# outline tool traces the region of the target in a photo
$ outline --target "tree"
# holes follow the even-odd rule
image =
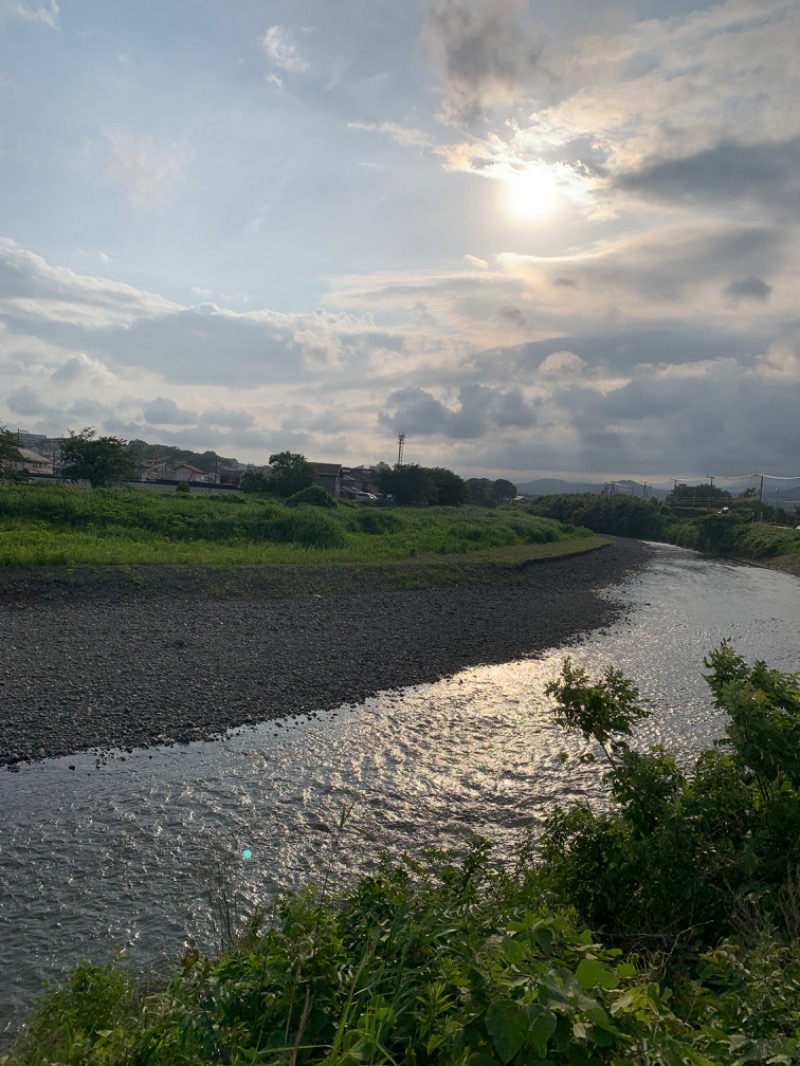
[[[445,468],[426,468],[416,464],[396,464],[393,469],[386,468],[381,470],[378,477],[378,484],[381,492],[394,496],[396,502],[402,505],[415,504],[436,504],[444,506],[458,506],[469,501],[470,491],[463,479],[452,471]]]
[[[384,469],[380,471],[378,481],[381,492],[393,496],[398,504],[402,505],[432,503],[436,501],[438,493],[429,470],[416,464],[396,464],[392,470]]]
[[[271,482],[267,475],[260,471],[248,470],[241,477],[240,487],[242,492],[248,494],[262,494],[271,492]]]
[[[492,484],[488,478],[470,478],[465,483],[470,494],[470,499],[473,504],[484,507],[493,508],[497,506],[497,501],[491,493]]]
[[[732,499],[731,493],[717,486],[704,484],[690,485],[681,484],[675,486],[665,499],[665,503],[677,503],[683,505],[690,505],[695,501],[701,501],[703,505],[713,502],[727,501]]]
[[[442,506],[460,506],[470,500],[470,493],[463,479],[452,471],[445,468],[432,468],[427,471],[436,487],[437,495],[436,502]]]
[[[505,479],[498,479],[491,483],[490,493],[498,501],[512,501],[517,495],[517,487],[512,483]]]
[[[61,476],[68,480],[88,480],[93,488],[110,486],[115,482],[123,479],[132,473],[134,464],[132,456],[126,451],[127,441],[114,436],[96,436],[96,431],[89,426],[77,433],[71,430],[62,447],[62,455],[65,463],[61,471]]]
[[[2,476],[9,470],[12,463],[20,460],[19,445],[18,440],[15,434],[0,425],[0,476]]]
[[[288,497],[316,483],[316,467],[301,454],[285,451],[270,456],[269,462],[272,467],[271,480],[275,494],[282,497]]]

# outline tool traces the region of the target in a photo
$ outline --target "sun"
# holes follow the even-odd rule
[[[552,209],[556,194],[556,185],[551,171],[544,167],[537,167],[518,174],[509,179],[509,192],[511,204],[516,213],[531,218],[545,215]]]

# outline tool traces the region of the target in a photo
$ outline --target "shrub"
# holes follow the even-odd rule
[[[356,532],[362,532],[373,535],[396,531],[401,528],[403,523],[397,515],[390,511],[365,508],[353,516],[348,523],[349,527]]]
[[[175,489],[176,493],[186,494],[190,494],[191,490],[188,481],[179,481]]]
[[[549,686],[563,724],[598,745],[608,766],[606,779],[613,805],[609,811],[597,812],[584,802],[556,810],[547,820],[540,847],[548,882],[556,898],[574,905],[584,919],[613,936],[711,945],[735,931],[735,917],[741,898],[755,898],[776,915],[781,894],[800,866],[800,681],[796,675],[783,675],[760,662],[750,667],[725,643],[705,660],[715,704],[730,715],[723,742],[699,755],[693,767],[684,771],[660,746],[640,754],[624,739],[648,712],[639,706],[637,689],[613,670],[595,683],[567,661],[560,680]]]
[[[335,509],[337,507],[335,498],[323,487],[318,485],[312,485],[297,492],[286,500],[286,506],[294,507],[306,504],[313,506],[331,509]]]
[[[341,528],[332,519],[315,508],[304,505],[289,513],[279,514],[266,522],[263,528],[263,539],[270,540],[280,543],[293,543],[309,548],[330,548],[341,547],[345,542],[345,537]]]

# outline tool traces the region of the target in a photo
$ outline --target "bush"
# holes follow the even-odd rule
[[[304,505],[291,513],[277,515],[273,518],[268,519],[262,528],[262,538],[280,543],[294,543],[307,548],[330,548],[341,547],[345,542],[345,536],[341,528],[332,519],[315,508]]]
[[[286,506],[294,507],[306,504],[313,506],[331,509],[335,509],[337,505],[335,499],[324,487],[317,485],[312,485],[297,492],[286,500]]]
[[[347,524],[352,531],[376,535],[393,532],[401,528],[403,524],[399,517],[390,511],[370,509],[365,507],[352,517]]]
[[[179,481],[175,489],[176,493],[187,494],[191,494],[190,484],[186,481]]]
[[[556,701],[561,722],[598,746],[609,768],[606,775],[613,807],[600,813],[583,803],[557,810],[548,818],[539,848],[550,889],[559,900],[573,904],[585,921],[615,937],[711,945],[736,931],[735,917],[743,898],[756,898],[774,916],[778,914],[781,895],[800,867],[800,679],[768,669],[762,661],[750,667],[725,643],[705,660],[715,704],[730,715],[723,742],[699,755],[693,767],[684,771],[660,746],[639,754],[623,739],[648,712],[639,706],[635,687],[612,670],[593,683],[583,670],[566,663],[560,680],[548,687]]]

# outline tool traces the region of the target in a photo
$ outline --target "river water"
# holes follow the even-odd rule
[[[440,682],[378,696],[357,707],[241,730],[221,741],[139,751],[103,760],[87,755],[53,760],[0,774],[0,1032],[17,1029],[42,982],[85,955],[102,961],[123,946],[138,969],[169,971],[189,933],[209,947],[223,925],[216,900],[229,898],[244,911],[258,902],[268,908],[277,890],[329,875],[335,884],[370,866],[382,849],[395,853],[429,844],[446,847],[477,833],[496,841],[500,855],[509,855],[527,827],[535,828],[555,802],[585,797],[602,801],[596,770],[560,756],[580,749],[551,721],[543,691],[567,652],[594,672],[613,663],[635,680],[655,711],[640,733],[641,743],[664,743],[686,758],[721,734],[725,724],[712,708],[701,676],[703,655],[727,636],[747,659],[762,658],[783,671],[800,671],[800,579],[764,569],[709,560],[677,548],[656,545],[650,565],[609,594],[631,607],[618,623],[568,648],[507,664],[469,669]],[[344,809],[349,811],[343,834],[337,830]]]

